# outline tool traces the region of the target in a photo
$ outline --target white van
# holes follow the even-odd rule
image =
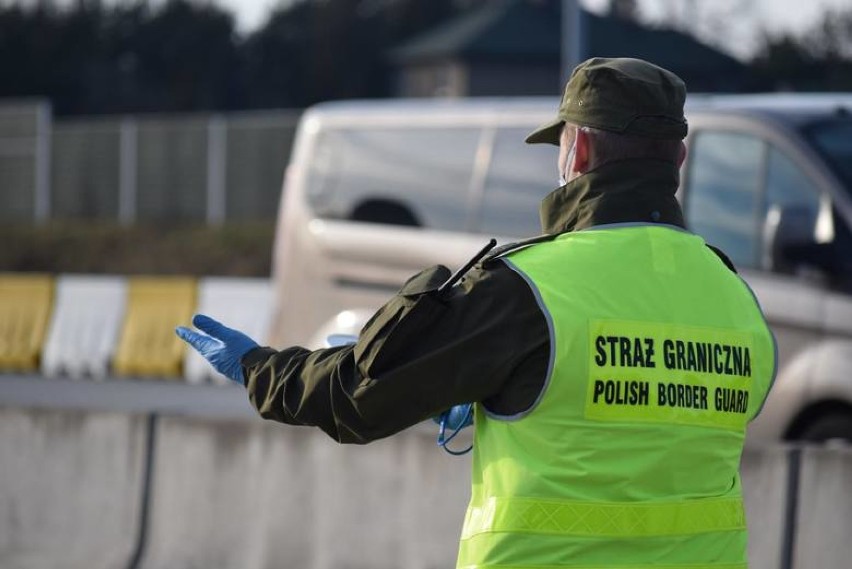
[[[463,264],[492,236],[506,242],[539,234],[538,204],[557,184],[556,147],[523,144],[526,134],[555,115],[555,97],[469,100],[391,100],[327,103],[311,108],[303,115],[286,175],[272,266],[276,300],[272,345],[319,345],[329,333],[356,333],[367,317],[416,271],[438,263],[454,268]],[[763,413],[750,429],[750,439],[852,439],[852,117],[852,95],[827,96],[746,96],[692,97],[688,103],[689,157],[683,168],[680,195],[690,228],[729,254],[758,296],[778,341],[781,361],[776,385]]]

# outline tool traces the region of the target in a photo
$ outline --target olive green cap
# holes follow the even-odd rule
[[[592,58],[575,67],[567,84],[559,109],[557,119],[539,128],[526,138],[527,143],[547,143],[559,145],[561,126],[566,123],[619,133],[662,139],[683,139],[687,133],[687,123],[683,111],[686,94],[685,84],[678,76],[671,72],[643,60],[628,58]]]

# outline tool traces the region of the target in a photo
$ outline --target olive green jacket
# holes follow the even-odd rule
[[[545,384],[549,354],[547,320],[527,282],[500,260],[503,253],[567,232],[607,224],[631,222],[667,224],[683,228],[683,216],[675,197],[679,174],[674,164],[650,160],[632,160],[605,165],[552,192],[542,203],[541,217],[544,236],[500,248],[469,272],[461,283],[442,296],[436,289],[451,275],[447,267],[434,267],[417,274],[369,320],[355,345],[310,351],[297,346],[285,349],[258,348],[245,355],[242,360],[250,400],[262,417],[289,424],[316,426],[341,443],[364,443],[383,438],[436,415],[456,404],[480,401],[496,415],[514,415],[528,410],[535,402]]]

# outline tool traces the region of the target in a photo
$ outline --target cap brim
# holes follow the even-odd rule
[[[527,136],[525,142],[528,144],[548,143],[558,146],[560,142],[561,131],[565,121],[557,118],[556,120],[542,126]]]

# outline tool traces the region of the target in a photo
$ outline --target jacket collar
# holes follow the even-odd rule
[[[679,181],[679,170],[674,164],[660,160],[634,159],[607,164],[577,178],[550,193],[541,203],[540,214],[543,232],[553,234],[585,229],[597,225],[630,222],[659,223],[685,227],[682,210],[675,196]]]

